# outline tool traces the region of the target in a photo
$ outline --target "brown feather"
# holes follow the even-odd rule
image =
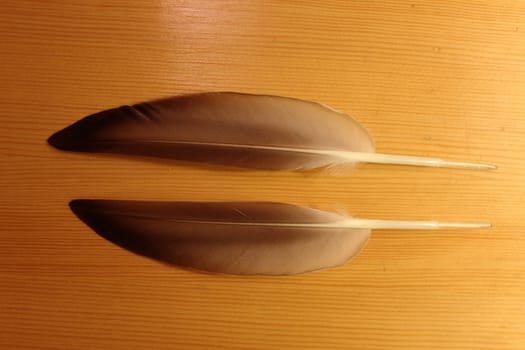
[[[370,237],[370,230],[329,226],[343,221],[346,217],[336,214],[288,204],[265,202],[154,202],[99,200],[75,200],[70,203],[70,207],[77,216],[95,231],[108,240],[135,253],[175,265],[218,273],[282,275],[296,274],[341,265],[361,251]]]
[[[91,115],[52,135],[48,140],[51,145],[62,150],[86,152],[90,151],[149,156],[250,168],[267,169],[310,169],[352,162],[326,154],[312,153],[308,150],[367,152],[374,152],[373,141],[364,128],[349,116],[317,103],[282,97],[220,92],[198,94],[175,97],[107,110]]]

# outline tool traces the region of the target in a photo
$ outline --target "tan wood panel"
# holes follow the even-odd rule
[[[21,349],[208,349],[522,349],[525,345],[525,244],[523,214],[525,162],[525,1],[143,1],[53,1],[5,0],[0,3],[0,75],[2,82],[0,103],[0,348]],[[71,154],[51,149],[44,140],[53,132],[90,113],[110,107],[174,94],[222,90],[282,95],[319,101],[352,114],[373,133],[378,151],[440,157],[498,164],[494,172],[367,165],[348,175],[260,172],[210,168],[170,162],[92,154]],[[73,198],[180,200],[281,200],[328,210],[345,210],[360,217],[492,221],[494,229],[466,231],[376,231],[363,253],[345,267],[287,278],[216,276],[185,271],[135,256],[101,239],[73,216],[66,204]]]

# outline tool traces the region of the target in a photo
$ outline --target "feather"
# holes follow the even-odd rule
[[[47,141],[60,150],[87,152],[104,152],[157,157],[256,169],[303,170],[341,165],[352,165],[359,162],[476,168],[494,168],[483,164],[447,161],[433,158],[375,154],[373,140],[364,128],[356,121],[347,115],[320,104],[291,98],[224,92],[187,95],[169,98],[106,110],[89,116],[54,134]]]
[[[359,253],[365,246],[373,228],[424,229],[458,227],[485,227],[489,224],[467,223],[447,223],[416,221],[389,221],[360,219],[289,204],[266,202],[158,202],[99,200],[75,200],[70,203],[71,210],[96,232],[106,239],[135,253],[171,264],[210,272],[245,275],[249,274],[286,275],[302,273],[341,265]]]

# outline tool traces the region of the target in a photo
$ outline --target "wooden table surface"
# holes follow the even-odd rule
[[[3,0],[0,4],[0,76],[2,81],[0,99],[0,349],[525,349],[525,226],[523,205],[525,196],[525,1],[181,1],[159,0],[78,1]],[[57,151],[46,144],[48,135],[90,113],[110,107],[176,94],[223,90],[282,95],[319,101],[351,114],[372,132],[379,152],[430,156],[498,164],[497,171],[483,171],[366,165],[351,174],[337,176],[283,172],[261,172],[206,168],[173,162]],[[73,216],[66,204],[73,198],[172,200],[260,200],[283,201],[329,210],[345,210],[359,217],[491,221],[493,229],[433,231],[376,231],[361,256],[340,268],[292,277],[232,277],[189,272],[131,254],[103,240]]]

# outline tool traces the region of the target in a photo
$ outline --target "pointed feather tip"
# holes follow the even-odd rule
[[[69,202],[69,206],[71,210],[77,217],[83,221],[83,213],[84,215],[86,209],[89,202],[91,202],[90,200],[80,199],[76,199]]]
[[[86,142],[92,137],[93,127],[89,128],[88,123],[90,120],[91,116],[89,116],[60,130],[51,135],[47,140],[50,145],[57,149],[67,151],[82,151],[86,146]]]
[[[102,209],[103,207],[104,200],[80,199],[76,199],[69,202],[69,206],[74,215],[82,222],[100,236],[107,240],[123,247],[129,250],[133,251],[137,250],[133,247],[130,247],[126,240],[122,241],[122,237],[112,232],[111,227],[106,220],[105,216],[98,212],[98,209]]]
[[[60,130],[51,135],[47,140],[50,145],[60,150],[71,151],[98,151],[97,145],[92,142],[97,139],[97,135],[101,129],[106,128],[113,121],[121,117],[123,107],[119,107],[98,112],[87,116]]]
[[[82,204],[86,201],[82,199],[74,199],[69,202],[69,206],[72,211],[74,212],[78,209],[82,207]]]
[[[69,202],[70,209],[75,216],[82,222],[90,228],[99,235],[104,236],[99,232],[97,224],[96,225],[97,220],[93,221],[94,218],[93,213],[90,213],[89,209],[94,201],[92,200],[80,199],[76,199]]]
[[[96,211],[102,207],[104,201],[88,199],[76,199],[69,202],[69,206],[74,215],[83,222],[91,228],[96,232],[100,234],[97,228],[97,223],[98,221]]]
[[[59,150],[70,150],[70,142],[68,142],[67,132],[65,132],[65,129],[63,129],[57,132],[56,132],[50,136],[47,140],[48,144]]]

